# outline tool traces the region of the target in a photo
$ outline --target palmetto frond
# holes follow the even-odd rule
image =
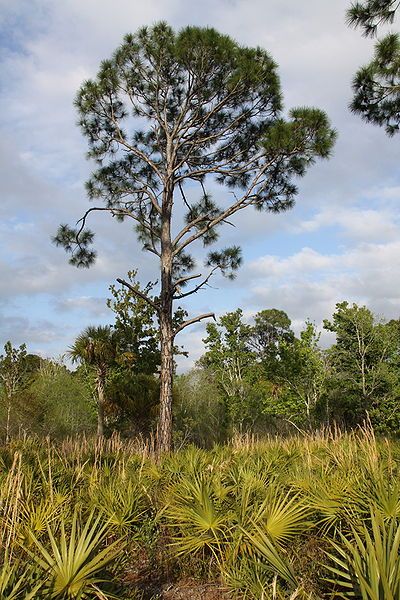
[[[230,526],[230,516],[224,509],[210,481],[200,476],[192,480],[182,478],[175,486],[168,504],[163,512],[167,525],[174,529],[173,544],[178,554],[195,553],[206,550],[211,551],[219,562],[223,556],[223,548],[227,542],[227,536]]]
[[[116,338],[112,331],[110,326],[89,326],[76,338],[75,342],[68,352],[73,362],[85,362],[90,365],[99,366],[106,364],[114,359],[116,355]]]
[[[48,588],[51,598],[81,599],[90,598],[95,585],[103,581],[103,570],[116,556],[122,547],[119,540],[107,546],[102,547],[107,535],[108,524],[100,525],[100,517],[94,518],[92,513],[82,528],[78,520],[77,511],[73,515],[70,533],[67,533],[65,521],[61,519],[61,528],[58,537],[50,526],[46,527],[50,545],[49,549],[32,534],[36,552],[30,552],[33,559],[48,575],[49,579]]]
[[[38,597],[38,592],[46,580],[46,575],[38,580],[34,568],[22,565],[17,561],[11,561],[8,551],[2,558],[2,563],[0,566],[0,600],[33,600]]]
[[[350,536],[339,533],[339,542],[330,541],[334,552],[327,554],[332,562],[326,567],[335,577],[329,581],[342,588],[337,597],[346,598],[362,598],[362,600],[397,600],[400,596],[400,562],[399,558],[400,546],[400,526],[395,518],[386,523],[383,516],[371,509],[371,530],[365,524],[352,526]]]

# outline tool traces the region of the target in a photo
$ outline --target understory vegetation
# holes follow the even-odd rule
[[[232,438],[235,433],[289,435],[334,427],[349,431],[369,420],[377,434],[398,435],[400,431],[400,320],[378,320],[367,307],[340,302],[330,320],[325,320],[321,332],[313,322],[306,321],[301,331],[296,334],[289,317],[282,309],[270,308],[259,311],[252,320],[246,319],[241,309],[226,313],[216,321],[207,325],[203,354],[192,369],[184,374],[175,374],[173,391],[174,447],[179,448],[190,443],[203,448],[211,448]],[[8,341],[0,360],[0,433],[6,440],[13,435],[50,435],[53,440],[79,434],[107,436],[117,433],[127,440],[139,435],[146,439],[156,435],[159,409],[159,383],[160,353],[156,314],[129,292],[112,287],[113,300],[107,302],[116,317],[111,325],[86,327],[61,360],[44,359],[28,353],[25,345],[16,348]],[[331,335],[335,342],[327,348],[321,345],[321,334]],[[175,345],[174,355],[176,364],[185,349]],[[176,321],[182,317],[177,310]]]
[[[400,592],[400,495],[399,474],[400,444],[375,438],[370,428],[348,434],[330,433],[282,439],[272,437],[257,441],[249,437],[236,438],[229,444],[205,450],[191,446],[155,461],[150,445],[114,437],[108,440],[82,437],[55,443],[35,438],[14,438],[0,448],[0,597],[4,600],[18,599],[117,598],[181,598],[176,591],[184,581],[188,598],[245,598],[257,600],[272,598],[359,598],[371,600],[397,600]],[[196,597],[196,586],[204,592]]]

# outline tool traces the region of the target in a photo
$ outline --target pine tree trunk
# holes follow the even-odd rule
[[[98,407],[97,414],[97,437],[104,437],[104,417],[105,395],[105,384],[103,375],[99,375],[97,382]]]
[[[161,233],[161,287],[159,321],[160,329],[160,346],[161,354],[160,377],[160,399],[159,418],[157,430],[157,453],[160,454],[171,451],[172,447],[172,395],[173,373],[173,295],[172,272],[173,258],[170,227],[173,198],[173,186],[171,182],[167,182],[164,190],[163,201]]]
[[[160,410],[157,434],[157,449],[159,454],[169,452],[172,447],[172,394],[173,372],[173,353],[172,348],[173,344],[172,335],[172,314],[161,314],[160,319],[161,349],[160,395]]]

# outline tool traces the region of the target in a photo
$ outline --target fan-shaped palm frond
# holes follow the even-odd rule
[[[116,353],[116,338],[112,331],[110,326],[89,326],[77,337],[73,345],[70,349],[68,353],[73,362],[85,362],[90,365],[97,367],[114,360]]]
[[[121,541],[116,541],[108,546],[101,548],[107,535],[108,524],[99,527],[100,517],[94,518],[92,513],[82,528],[79,523],[76,511],[72,519],[71,530],[68,536],[64,520],[61,520],[61,528],[58,538],[49,525],[47,531],[50,544],[49,549],[32,534],[36,552],[29,552],[33,559],[49,576],[49,592],[51,598],[84,599],[91,598],[98,583],[103,582],[103,570],[116,556],[121,548]]]
[[[325,567],[334,575],[334,579],[327,580],[340,587],[341,591],[336,593],[339,598],[361,598],[365,600],[398,600],[400,596],[400,562],[399,558],[400,544],[400,527],[395,518],[386,523],[381,514],[371,509],[371,532],[365,524],[357,527],[353,525],[351,529],[351,537],[339,532],[340,543],[331,541],[335,553],[326,553],[333,562]]]
[[[214,555],[218,562],[223,559],[223,548],[227,541],[227,533],[229,529],[229,516],[222,505],[213,488],[212,483],[203,477],[198,477],[193,480],[183,478],[174,488],[167,506],[163,512],[167,525],[175,530],[174,540],[172,544],[176,549],[178,554],[196,553],[201,551],[208,550]]]

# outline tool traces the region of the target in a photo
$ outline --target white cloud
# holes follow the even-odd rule
[[[272,255],[261,257],[246,267],[250,271],[251,276],[267,278],[298,276],[299,272],[303,276],[311,272],[331,267],[335,264],[335,257],[323,255],[310,248],[305,247],[299,252],[287,258],[278,258]]]
[[[342,233],[347,236],[356,241],[378,241],[384,239],[394,239],[398,238],[400,231],[398,223],[398,216],[397,211],[370,209],[352,207],[338,206],[339,207],[327,208],[320,212],[315,214],[310,220],[305,220],[293,226],[293,232],[298,233],[307,233],[314,232],[327,227],[339,227]]]
[[[29,319],[23,316],[11,316],[1,320],[0,331],[0,339],[5,341],[10,340],[13,345],[19,345],[28,341],[29,345],[34,344],[47,344],[59,339],[60,335],[57,326],[48,320],[39,320],[32,324]]]
[[[111,317],[112,314],[106,303],[106,298],[93,297],[89,296],[81,296],[79,297],[61,299],[56,299],[54,303],[56,310],[57,310],[63,313],[69,313],[75,311],[84,312],[84,313],[94,317]]]
[[[291,318],[302,323],[307,317],[320,324],[324,318],[330,318],[336,303],[344,300],[368,305],[377,315],[383,315],[387,318],[398,318],[400,314],[400,263],[392,258],[400,255],[400,242],[396,240],[385,244],[364,243],[341,254],[322,254],[305,248],[285,259],[275,256],[261,257],[249,265],[246,276],[250,289],[244,300],[246,305],[258,310],[269,307],[275,307],[285,310]]]

